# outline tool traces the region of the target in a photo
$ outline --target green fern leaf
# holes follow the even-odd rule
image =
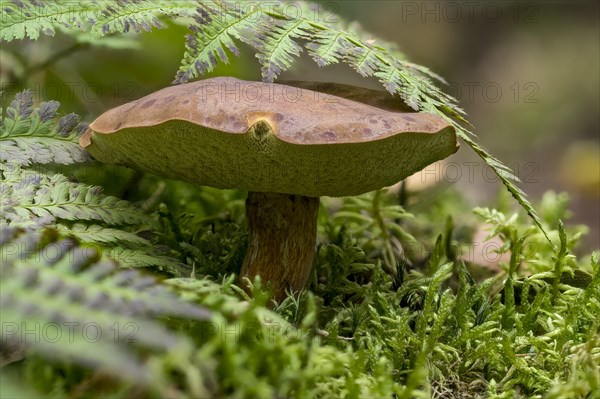
[[[97,38],[114,33],[126,33],[132,31],[139,33],[143,31],[150,32],[153,28],[160,29],[163,27],[159,20],[160,16],[164,15],[173,16],[190,16],[199,2],[180,0],[176,1],[164,0],[152,0],[130,1],[108,2],[102,9],[101,13],[95,17],[94,23],[91,29],[91,34]]]
[[[377,56],[378,49],[371,45],[361,43],[361,46],[354,46],[348,54],[346,59],[350,66],[358,72],[361,76],[366,77],[373,76],[377,69],[380,62]]]
[[[317,64],[321,67],[337,63],[344,58],[351,48],[351,44],[345,39],[345,32],[326,30],[316,30],[310,42],[306,44],[309,54]]]
[[[93,2],[86,1],[78,2],[54,1],[18,0],[20,1],[2,2],[2,18],[0,22],[0,41],[8,41],[27,38],[37,40],[41,33],[53,37],[58,27],[65,29],[82,28],[93,15],[95,11],[99,11],[98,5]]]
[[[2,161],[9,162],[0,165],[0,191],[2,195],[0,213],[0,225],[36,229],[46,226],[53,226],[65,234],[77,238],[82,242],[108,248],[114,258],[121,258],[123,266],[128,268],[153,266],[177,276],[184,275],[184,266],[175,259],[157,254],[149,241],[128,232],[106,226],[153,224],[152,219],[130,204],[117,198],[103,195],[100,187],[93,187],[72,181],[60,174],[44,173],[43,166],[34,171],[21,168],[30,164],[62,163],[66,164],[90,159],[87,154],[78,144],[77,140],[85,125],[80,124],[77,115],[70,114],[57,121],[55,117],[59,104],[53,101],[43,103],[37,108],[33,109],[33,99],[29,91],[17,94],[6,111],[6,117],[2,119],[2,130],[0,137],[3,147],[1,155]],[[85,225],[84,221],[104,224]]]
[[[257,50],[257,56],[262,66],[262,72],[263,80],[267,82],[273,82],[280,73],[288,69],[300,54],[303,48],[293,39],[306,38],[310,37],[310,32],[314,30],[312,24],[303,19],[279,19],[271,14],[267,21],[263,23],[257,34],[257,39],[254,44]]]
[[[2,342],[19,342],[49,358],[58,359],[70,359],[78,363],[101,368],[125,379],[151,384],[150,371],[136,352],[136,347],[140,345],[157,353],[190,349],[188,339],[169,330],[153,319],[157,315],[175,316],[198,320],[206,320],[211,316],[207,310],[179,299],[164,286],[157,284],[153,278],[143,276],[132,270],[119,272],[113,263],[104,261],[96,251],[79,247],[74,241],[61,239],[54,231],[30,232],[14,229],[1,229],[0,234],[0,250],[2,257],[0,288],[1,292],[0,305],[4,323],[16,326],[17,331],[2,328]],[[53,326],[53,339],[46,338],[39,329]],[[23,334],[24,329],[38,332],[38,334]],[[93,340],[89,336],[89,326],[93,326]]]
[[[2,193],[0,219],[4,223],[14,227],[32,227],[50,224],[60,220],[77,221],[100,221],[112,225],[149,223],[150,219],[139,210],[133,207],[126,201],[113,197],[103,195],[101,187],[95,187],[69,181],[67,177],[60,175],[54,175],[50,176],[22,169],[17,166],[2,165],[0,172],[2,178],[0,182],[0,193]]]
[[[176,276],[183,276],[190,273],[189,269],[176,259],[151,253],[143,249],[130,249],[116,246],[105,250],[105,252],[109,258],[115,260],[122,268],[135,268],[154,267],[171,275]]]
[[[229,62],[226,50],[239,57],[240,52],[233,39],[236,39],[247,42],[245,31],[249,30],[252,25],[250,19],[257,11],[244,14],[230,8],[220,8],[216,2],[207,1],[199,3],[196,12],[193,16],[195,24],[190,25],[191,34],[187,35],[186,50],[181,67],[176,76],[174,83],[183,83],[195,77],[212,71],[217,65],[219,60],[224,63]]]
[[[151,242],[130,232],[98,225],[86,225],[79,223],[72,226],[66,226],[62,224],[50,225],[63,235],[67,237],[71,237],[76,239],[83,244],[91,244],[99,246],[103,249],[103,253],[110,259],[115,261],[123,268],[136,268],[153,267],[174,276],[184,276],[190,273],[189,269],[176,259],[168,256],[160,255],[153,246]]]
[[[93,37],[97,38],[117,32],[125,33],[131,31],[138,33],[162,27],[158,19],[161,15],[176,16],[189,16],[197,6],[197,1],[135,0],[108,1],[110,0],[76,2],[56,0],[39,1],[35,0],[22,0],[2,3],[3,14],[0,23],[0,41],[29,38],[36,41],[42,33],[52,37],[58,29],[75,32],[89,29]]]
[[[30,90],[15,94],[15,98],[2,116],[0,124],[0,145],[3,149],[0,153],[0,162],[12,162],[25,166],[32,164],[68,164],[86,162],[90,160],[90,156],[78,145],[78,138],[88,125],[80,123],[79,117],[74,114],[69,114],[57,120],[56,115],[59,105],[56,101],[42,102],[38,108],[33,109],[33,98]]]
[[[77,223],[72,226],[67,226],[59,224],[53,226],[62,234],[66,236],[75,238],[82,243],[93,244],[97,244],[106,247],[121,246],[132,249],[145,248],[151,246],[151,242],[132,233],[118,229],[103,226],[95,224],[91,225]]]

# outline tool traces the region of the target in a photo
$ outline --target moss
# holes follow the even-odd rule
[[[180,228],[178,242],[189,242],[184,247],[188,263],[195,266],[195,277],[164,280],[183,300],[201,304],[214,312],[211,320],[160,319],[168,329],[192,343],[183,350],[161,352],[141,350],[146,362],[137,366],[150,375],[149,383],[135,385],[106,374],[102,369],[103,357],[98,353],[99,366],[45,360],[49,355],[31,357],[8,366],[6,377],[50,396],[79,395],[87,397],[171,396],[188,397],[424,397],[449,398],[508,397],[591,398],[598,388],[600,287],[600,269],[596,256],[577,259],[572,253],[577,244],[579,227],[564,228],[559,222],[552,236],[561,237],[559,249],[554,250],[523,216],[513,217],[491,209],[477,209],[478,219],[464,218],[470,223],[487,223],[504,245],[499,251],[512,253],[509,261],[499,264],[495,276],[476,282],[461,260],[459,237],[477,228],[456,221],[439,227],[431,221],[446,219],[444,213],[396,225],[390,215],[398,216],[396,197],[384,194],[360,196],[361,212],[352,212],[356,198],[343,199],[344,217],[329,218],[327,205],[322,209],[320,242],[309,291],[298,298],[289,297],[273,310],[267,310],[269,295],[256,280],[251,302],[233,282],[235,277],[218,268],[219,261],[238,271],[243,250],[243,230],[226,216],[238,205],[222,201],[230,193],[210,191],[205,210],[212,215],[213,228],[196,235],[198,220],[183,217],[185,206],[171,220]],[[411,263],[396,252],[391,253],[400,263],[395,276],[382,270],[383,253],[372,250],[395,238],[411,233],[428,248],[422,263]],[[467,212],[460,201],[446,202],[458,194],[449,191],[437,197],[431,209],[456,214]],[[556,209],[566,204],[546,198],[543,216],[563,214]],[[370,227],[376,218],[377,211],[389,227],[387,235]],[[439,238],[431,243],[430,232],[438,228]],[[93,358],[95,346],[90,344],[87,355]]]

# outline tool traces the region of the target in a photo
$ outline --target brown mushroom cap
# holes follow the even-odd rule
[[[263,192],[276,192],[317,197],[354,195],[391,185],[432,163],[455,152],[457,145],[454,128],[441,118],[427,113],[397,112],[405,109],[401,102],[382,92],[345,85],[292,83],[313,86],[316,91],[286,85],[244,81],[233,78],[214,78],[192,83],[169,87],[106,112],[94,121],[79,142],[97,159],[172,178],[220,188],[234,188]]]

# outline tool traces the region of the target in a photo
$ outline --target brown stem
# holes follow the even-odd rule
[[[246,212],[249,223],[249,243],[248,248],[241,271],[241,277],[247,277],[252,281],[256,275],[260,275],[262,282],[270,282],[275,301],[280,301],[285,298],[287,290],[296,294],[303,290],[310,273],[315,253],[317,213],[320,199],[306,196],[270,193],[249,192],[246,202]]]

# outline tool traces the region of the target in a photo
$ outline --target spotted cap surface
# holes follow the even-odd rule
[[[236,188],[252,191],[275,192],[313,196],[336,196],[355,195],[393,184],[430,164],[451,154],[458,149],[454,128],[443,119],[432,114],[409,112],[402,102],[385,92],[339,84],[300,82],[281,84],[244,81],[233,78],[221,77],[166,88],[108,111],[95,120],[79,142],[99,161],[123,165],[167,177],[220,188]]]

